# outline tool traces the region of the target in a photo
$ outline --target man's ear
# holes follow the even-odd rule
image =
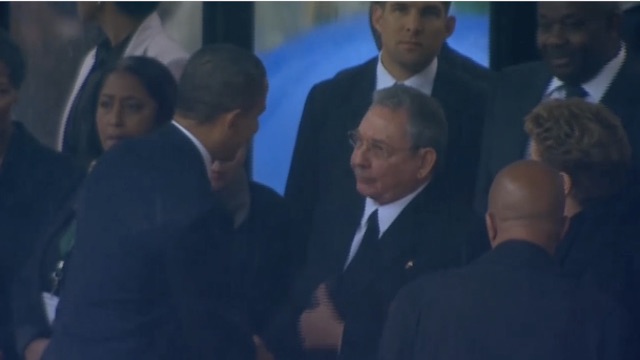
[[[224,127],[225,130],[230,131],[234,131],[238,128],[239,124],[241,109],[235,109],[222,114],[218,120]]]
[[[485,215],[485,223],[491,247],[494,247],[494,243],[496,238],[497,238],[497,228],[495,218],[489,211]]]
[[[381,23],[386,4],[372,4],[371,7],[371,18],[373,26],[378,33],[379,35],[381,32]]]
[[[446,38],[448,39],[455,31],[456,26],[457,22],[457,18],[455,16],[449,15],[451,16],[447,16],[446,23],[445,22],[446,34],[447,34]]]
[[[572,181],[571,177],[566,173],[564,172],[560,172],[560,174],[562,178],[563,184],[563,188],[565,196],[566,198],[571,193],[573,188]]]
[[[418,150],[421,162],[420,163],[420,167],[418,171],[418,178],[423,179],[430,177],[436,164],[437,160],[437,155],[436,151],[432,148],[424,148]]]

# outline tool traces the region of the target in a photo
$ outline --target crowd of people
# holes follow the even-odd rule
[[[640,359],[640,108],[640,58],[634,45],[621,40],[624,19],[618,2],[540,2],[537,7],[537,45],[543,60],[491,72],[446,44],[456,25],[450,2],[371,2],[370,12],[372,36],[380,51],[375,57],[313,86],[305,102],[284,197],[251,179],[245,163],[269,90],[268,74],[259,57],[247,50],[228,44],[205,45],[190,56],[164,33],[153,2],[78,2],[81,19],[97,23],[106,35],[81,65],[60,124],[58,150],[40,144],[11,113],[21,86],[27,71],[21,49],[7,33],[0,33],[0,345],[2,360],[201,359],[255,360],[558,359]]]

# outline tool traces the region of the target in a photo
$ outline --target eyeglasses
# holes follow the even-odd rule
[[[354,149],[362,149],[368,152],[371,157],[377,159],[382,160],[386,160],[392,157],[397,153],[404,151],[414,151],[415,147],[403,149],[394,148],[389,145],[379,141],[375,140],[371,140],[369,141],[363,140],[357,130],[352,130],[347,133],[348,137],[350,143]]]

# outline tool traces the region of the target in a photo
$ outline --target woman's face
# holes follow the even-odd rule
[[[120,140],[144,135],[153,130],[156,123],[157,104],[153,100],[137,77],[126,72],[116,71],[108,76],[99,94],[96,118],[99,136],[103,149],[107,150]]]
[[[0,133],[6,131],[10,124],[11,118],[11,110],[17,99],[17,91],[14,87],[9,77],[9,70],[4,63],[0,62]]]

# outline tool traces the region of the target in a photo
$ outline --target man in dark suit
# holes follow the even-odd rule
[[[44,230],[48,220],[53,217],[64,204],[68,196],[73,193],[85,174],[85,170],[75,164],[71,159],[43,146],[22,124],[11,120],[12,107],[18,102],[18,93],[26,74],[23,55],[16,43],[4,32],[0,32],[0,351],[4,359],[11,360],[20,358],[15,352],[14,339],[15,335],[12,330],[12,318],[10,309],[11,289],[15,276],[27,260],[33,250],[40,232]]]
[[[570,220],[570,226],[556,250],[554,257],[567,275],[593,284],[623,305],[635,319],[635,323],[640,325],[640,287],[640,272],[633,269],[639,265],[640,253],[633,250],[640,237],[639,224],[640,216],[638,198],[625,193],[626,185],[636,180],[628,173],[631,166],[631,149],[620,120],[609,110],[601,104],[592,104],[580,99],[546,101],[537,106],[525,119],[525,129],[531,140],[531,158],[545,163],[561,172],[565,184],[564,188],[566,199],[565,214]]]
[[[461,264],[458,233],[464,214],[451,202],[440,201],[433,183],[447,144],[447,125],[442,110],[435,100],[408,86],[396,85],[375,93],[372,105],[357,129],[349,135],[353,146],[351,165],[356,178],[356,190],[337,188],[316,212],[306,268],[294,287],[291,303],[277,325],[273,327],[275,338],[266,340],[278,359],[326,359],[357,360],[374,358],[390,301],[401,287],[419,274]]]
[[[640,63],[632,52],[627,52],[620,36],[620,11],[617,2],[540,2],[538,6],[538,29],[537,44],[544,61],[524,64],[505,69],[498,75],[484,130],[482,155],[479,167],[476,196],[476,207],[479,214],[483,214],[486,209],[486,196],[493,177],[505,165],[527,156],[529,140],[523,129],[524,118],[537,104],[547,98],[581,97],[590,102],[601,103],[608,107],[621,119],[633,150],[632,158],[636,164],[640,163],[640,92],[635,91],[640,80]]]
[[[635,359],[634,339],[625,315],[616,303],[590,288],[580,286],[571,279],[562,275],[552,256],[565,228],[563,182],[559,173],[548,165],[531,160],[523,160],[509,166],[498,174],[491,188],[486,223],[493,250],[465,268],[428,275],[404,288],[392,305],[381,346],[380,359],[387,360],[408,359],[486,360],[517,359]]]
[[[257,118],[264,111],[267,87],[266,72],[260,60],[249,52],[230,45],[216,45],[202,48],[189,59],[179,83],[175,121],[149,136],[119,143],[102,157],[89,176],[79,203],[76,240],[50,344],[45,353],[45,359],[201,359],[206,358],[239,359],[252,358],[253,349],[250,337],[228,335],[242,328],[242,321],[235,325],[233,304],[227,298],[227,282],[224,259],[231,225],[214,197],[207,174],[212,159],[231,160],[242,145],[248,142],[257,129]]]
[[[453,69],[466,75],[470,78],[479,83],[489,84],[494,74],[491,70],[453,48],[445,41],[440,49],[439,60],[447,64]],[[382,50],[382,45],[380,36],[373,23],[373,12],[375,6],[383,6],[383,2],[371,2],[369,12],[369,25],[378,51]],[[451,7],[451,2],[444,2],[447,7]],[[451,16],[451,17],[455,24],[456,19],[455,16]]]
[[[449,188],[441,193],[471,202],[479,153],[485,96],[485,86],[471,80],[437,56],[444,42],[452,33],[455,23],[448,13],[450,3],[438,2],[388,2],[373,7],[373,23],[381,38],[382,49],[381,54],[361,65],[344,70],[331,79],[315,85],[308,95],[298,133],[285,193],[285,197],[291,204],[296,221],[298,238],[302,243],[306,241],[315,209],[321,200],[335,188],[352,189],[355,183],[348,162],[350,151],[348,143],[344,139],[344,134],[356,127],[370,105],[373,91],[401,83],[413,87],[437,99],[443,107],[449,126],[449,141],[447,149],[447,163],[443,163],[438,185]]]

